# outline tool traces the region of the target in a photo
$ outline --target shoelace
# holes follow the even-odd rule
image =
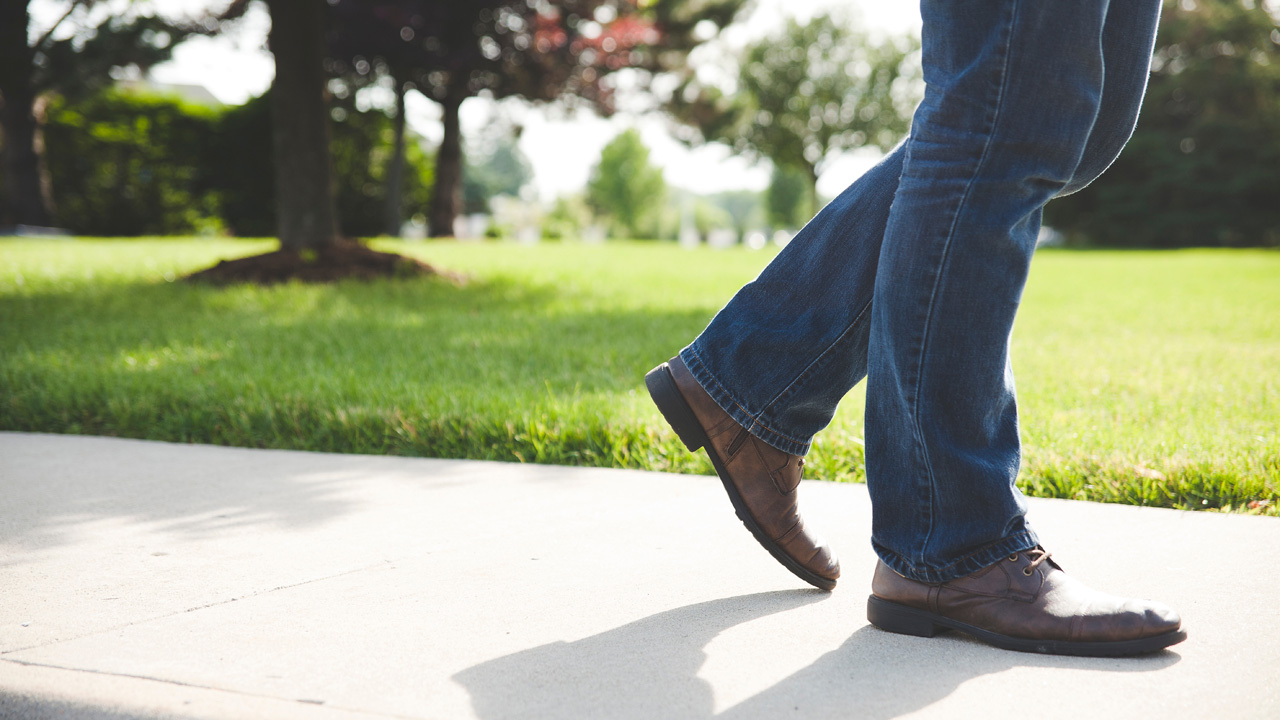
[[[1037,568],[1050,558],[1052,554],[1038,546],[1025,551],[1032,562],[1026,567],[1022,571],[1024,575],[1031,576]],[[1009,556],[1009,561],[1016,561],[1017,555],[1016,553]]]

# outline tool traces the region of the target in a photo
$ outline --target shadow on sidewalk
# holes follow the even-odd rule
[[[31,560],[30,551],[60,545],[100,521],[126,520],[168,533],[190,537],[216,537],[235,530],[265,526],[296,528],[313,526],[349,512],[354,503],[343,494],[369,472],[366,458],[298,453],[289,458],[288,471],[282,471],[279,460],[264,468],[261,455],[238,449],[216,449],[216,465],[210,457],[210,448],[177,444],[141,443],[113,438],[11,435],[0,439],[10,454],[0,472],[0,487],[10,510],[0,521],[0,546],[10,551],[0,561],[0,568]]]
[[[0,718],[7,720],[173,720],[173,716],[159,713],[137,713],[54,699],[44,698],[34,694],[23,694],[0,691]]]
[[[579,641],[553,643],[483,663],[453,676],[470,693],[476,714],[485,720],[500,720],[533,717],[565,720],[596,717],[617,720],[663,718],[894,718],[939,702],[969,679],[1022,666],[1137,672],[1155,671],[1180,661],[1179,655],[1168,651],[1143,658],[1107,659],[1040,656],[992,649],[961,635],[951,634],[930,640],[893,635],[868,626],[857,630],[838,648],[775,685],[717,714],[711,685],[696,675],[706,657],[704,647],[718,634],[735,625],[816,602],[827,596],[816,591],[781,591],[713,600],[661,613]]]

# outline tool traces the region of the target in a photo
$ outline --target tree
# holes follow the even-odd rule
[[[272,23],[268,41],[277,69],[271,90],[272,140],[276,182],[277,230],[281,248],[277,252],[222,262],[191,277],[218,282],[241,281],[273,282],[290,279],[329,280],[344,277],[378,277],[396,274],[436,272],[430,266],[395,254],[378,252],[340,239],[335,218],[328,128],[329,118],[325,73],[327,4],[311,0],[266,0]],[[249,0],[236,0],[222,17],[231,17],[243,13]]]
[[[840,152],[871,145],[887,151],[905,135],[916,98],[915,77],[910,61],[917,46],[915,39],[903,37],[876,42],[823,14],[803,25],[791,19],[781,33],[747,46],[740,59],[737,90],[731,93],[691,81],[674,94],[669,106],[674,115],[695,127],[703,139],[725,142],[743,154],[769,158],[775,166],[803,171],[809,186],[807,215],[813,215],[817,179],[826,161]]]
[[[227,230],[242,236],[271,236],[276,232],[275,183],[273,176],[270,101],[269,93],[236,107],[218,109],[186,102],[176,95],[135,87],[110,88],[73,103],[58,95],[50,99],[43,130],[46,146],[43,156],[58,211],[54,221],[75,234],[124,236],[149,235],[179,235]],[[384,175],[390,151],[391,119],[378,109],[359,110],[350,98],[335,102],[330,127],[339,231],[346,238],[381,234]],[[407,142],[405,196],[419,207],[425,207],[431,183],[431,158],[416,141]]]
[[[58,212],[56,218],[58,225],[76,234],[120,236],[186,234],[217,227],[222,193],[213,184],[214,168],[227,154],[217,152],[218,110],[186,103],[177,97],[130,90],[109,88],[73,103],[60,95],[50,99],[43,128],[46,146],[43,156]]]
[[[770,184],[766,191],[766,206],[769,223],[776,228],[794,230],[802,226],[813,215],[811,211],[815,203],[812,194],[814,190],[809,179],[803,171],[775,165],[772,172]]]
[[[0,210],[0,223],[51,225],[53,213],[52,194],[42,171],[40,129],[43,107],[36,99],[55,92],[71,99],[81,98],[113,82],[112,71],[130,66],[141,71],[169,58],[175,46],[192,34],[216,32],[216,25],[176,22],[130,11],[95,21],[89,12],[98,0],[71,0],[55,25],[31,40],[29,0],[8,0],[0,4],[0,126],[3,138],[2,166],[8,207]]]
[[[765,214],[762,202],[762,195],[759,191],[745,190],[735,190],[716,193],[708,197],[709,201],[726,211],[732,219],[732,228],[739,237],[744,237],[751,231],[761,228],[765,221]]]
[[[746,0],[412,0],[338,0],[334,8],[336,32],[330,41],[335,57],[352,68],[375,72],[380,61],[400,94],[413,87],[441,106],[444,135],[437,154],[436,184],[428,217],[432,236],[449,235],[462,203],[463,154],[459,110],[464,100],[482,93],[494,98],[519,97],[534,101],[558,100],[587,105],[606,115],[613,111],[613,89],[607,76],[623,69],[632,69],[640,82],[656,74],[682,70],[689,50],[730,22]]]
[[[483,213],[489,210],[488,203],[490,198],[499,195],[519,196],[521,189],[533,179],[533,171],[531,163],[517,145],[517,134],[494,139],[490,148],[480,150],[475,162],[466,160],[464,184],[464,210],[468,213]]]
[[[661,208],[666,191],[666,187],[661,170],[649,164],[649,151],[636,131],[630,128],[614,138],[602,151],[601,160],[593,170],[587,186],[588,202],[598,211],[609,215],[615,223],[615,228],[632,238],[639,237],[642,224]]]
[[[410,130],[395,138],[394,120],[377,108],[360,109],[352,95],[344,99],[331,98],[330,147],[333,160],[336,210],[340,234],[346,237],[369,237],[388,234],[387,211],[390,205],[396,206],[395,218],[402,223],[400,208],[424,208],[428,206],[433,178],[434,156],[423,145],[423,140]],[[393,182],[387,176],[394,169],[401,177]],[[398,164],[390,160],[398,152],[401,156]],[[389,197],[392,188],[398,189],[397,198]]]
[[[324,66],[325,48],[325,25],[324,6],[311,0],[267,0],[272,22],[268,43],[275,61],[276,72],[271,95],[273,130],[272,134],[276,182],[278,236],[283,250],[328,249],[338,242],[333,200]]]
[[[1173,247],[1190,246],[1280,245],[1280,77],[1280,25],[1264,4],[1234,0],[1199,0],[1194,3],[1165,2],[1148,86],[1136,132],[1118,159],[1097,181],[1081,192],[1051,202],[1045,209],[1045,223],[1066,232],[1071,241],[1123,246]]]

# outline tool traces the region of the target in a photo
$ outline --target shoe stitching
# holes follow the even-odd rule
[[[796,522],[785,532],[773,540],[774,543],[780,545],[792,539],[803,530],[803,518],[797,517]]]
[[[726,450],[726,461],[732,460],[742,448],[750,434],[747,428],[743,427],[730,443]]]

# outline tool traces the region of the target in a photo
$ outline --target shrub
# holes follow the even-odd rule
[[[46,156],[60,225],[77,234],[121,236],[189,234],[224,229],[238,236],[272,236],[275,232],[275,193],[269,100],[265,94],[240,106],[219,110],[189,104],[173,97],[109,90],[72,105],[58,98],[52,103],[45,132]],[[335,200],[341,233],[350,236],[375,236],[383,231],[384,178],[394,142],[391,121],[379,111],[340,107],[330,127],[336,190]],[[409,210],[427,206],[433,174],[431,159],[413,136],[406,137],[406,170],[401,202]]]

